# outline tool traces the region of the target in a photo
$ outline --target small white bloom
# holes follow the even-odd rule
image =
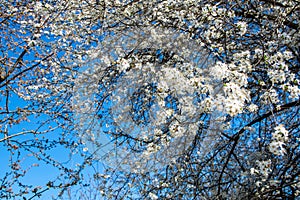
[[[87,146],[86,148],[85,146],[83,149],[84,152],[87,152],[88,150]]]
[[[249,105],[248,110],[251,112],[257,112],[258,108],[258,106],[254,104],[250,104],[252,105]]]
[[[257,187],[260,187],[262,184],[262,182],[258,181],[255,183]]]
[[[259,172],[257,171],[259,170],[254,169],[256,168],[251,168],[250,170],[250,174],[253,175]]]
[[[174,112],[174,110],[172,109],[167,109],[166,112],[167,117],[171,116]]]
[[[150,191],[149,196],[151,199],[152,200],[157,200],[158,198],[158,196],[151,192]]]
[[[269,148],[270,152],[271,152],[275,155],[283,155],[287,152],[286,151],[284,147],[284,143],[279,141],[272,141],[269,146]]]
[[[274,128],[275,130],[275,131],[272,135],[273,139],[278,141],[282,141],[283,142],[288,140],[288,132],[282,124],[281,124]]]
[[[244,35],[247,31],[247,23],[245,22],[241,22],[241,21],[237,23],[237,27],[239,28],[240,32],[238,32],[242,35]]]
[[[120,62],[119,70],[120,69],[122,71],[126,71],[130,66],[130,65],[128,60],[122,59]]]

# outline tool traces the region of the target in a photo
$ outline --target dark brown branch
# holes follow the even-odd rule
[[[267,118],[272,115],[283,111],[296,106],[300,106],[300,98],[299,100],[292,102],[290,102],[290,103],[279,106],[278,106],[269,112],[264,114],[261,116],[257,118],[249,123],[238,132],[237,135],[238,135],[242,134],[245,130],[245,127],[248,127],[253,125]]]

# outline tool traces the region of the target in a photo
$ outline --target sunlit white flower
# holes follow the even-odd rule
[[[157,200],[158,198],[158,196],[151,192],[150,191],[149,196],[151,199],[152,200]]]
[[[269,159],[270,160],[257,161],[258,169],[259,173],[265,177],[267,177],[268,176],[271,171],[272,173],[271,164],[271,160]]]
[[[269,148],[270,152],[271,152],[275,155],[283,155],[287,152],[286,151],[284,147],[285,144],[283,142],[277,141],[273,141],[269,144]]]
[[[285,128],[283,124],[281,124],[274,128],[275,132],[272,134],[272,138],[278,141],[282,141],[283,142],[288,140],[288,132]]]
[[[250,169],[250,174],[253,175],[259,173],[259,171],[257,169],[253,168]]]
[[[228,75],[228,67],[225,63],[219,62],[217,62],[215,66],[211,68],[210,72],[212,76],[216,79],[222,80],[224,78]]]
[[[244,35],[247,31],[247,23],[245,22],[239,21],[237,24],[238,29],[239,28],[241,36],[242,35]]]
[[[129,61],[125,59],[122,59],[120,62],[119,67],[121,71],[126,71],[130,66]]]
[[[258,106],[254,104],[252,104],[248,106],[250,107],[246,108],[251,112],[257,112],[258,108]]]
[[[83,152],[87,152],[88,150],[87,146],[86,148],[85,146],[83,149]]]

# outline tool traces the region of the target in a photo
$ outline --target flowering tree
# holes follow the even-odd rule
[[[271,198],[294,198],[299,195],[299,93],[299,28],[300,4],[296,1],[195,1],[191,0],[179,1],[75,1],[26,2],[3,3],[1,9],[8,11],[1,15],[2,32],[6,37],[2,42],[1,75],[3,103],[2,123],[15,126],[33,115],[40,117],[44,120],[37,129],[13,134],[4,128],[2,142],[11,151],[24,148],[18,137],[26,133],[33,135],[51,133],[54,126],[59,128],[63,134],[57,142],[62,142],[68,149],[88,150],[91,155],[83,154],[83,163],[76,172],[77,178],[70,183],[59,186],[63,188],[79,182],[78,174],[91,159],[102,163],[105,169],[93,175],[95,194],[108,199],[178,199]],[[23,109],[8,106],[13,95],[27,102]],[[6,189],[2,194],[7,196],[10,191]],[[71,135],[78,139],[69,140]]]

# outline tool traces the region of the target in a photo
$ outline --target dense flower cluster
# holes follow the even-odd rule
[[[105,27],[112,31],[94,51],[93,55],[87,61],[88,69],[76,78],[74,100],[79,116],[83,138],[95,138],[95,134],[109,135],[114,141],[107,158],[108,166],[117,173],[113,175],[122,183],[128,182],[132,185],[137,185],[138,190],[116,184],[112,190],[103,190],[108,198],[122,198],[130,195],[153,199],[164,198],[190,198],[194,195],[206,198],[237,197],[232,195],[249,198],[277,195],[279,190],[286,195],[295,196],[295,192],[283,192],[285,187],[276,190],[279,181],[283,181],[281,185],[297,183],[295,175],[278,175],[284,165],[288,172],[291,165],[288,157],[295,161],[299,147],[296,130],[289,131],[297,120],[296,115],[288,115],[288,112],[296,113],[299,99],[299,73],[297,69],[299,62],[297,42],[298,19],[295,2],[279,2],[272,5],[269,1],[240,3],[235,1],[213,3],[186,0],[153,2],[149,1],[118,2],[106,4],[112,7],[106,12]],[[97,146],[102,142],[96,138],[91,143]],[[103,118],[95,120],[95,116],[100,114]],[[106,179],[108,188],[113,183]],[[288,145],[288,140],[295,145]],[[164,182],[157,184],[154,180]],[[141,184],[135,180],[143,180]],[[282,164],[281,159],[288,163]],[[298,190],[293,186],[292,191]],[[285,125],[274,126],[281,123]]]
[[[273,154],[278,155],[284,155],[282,154],[286,153],[284,145],[285,146],[286,144],[284,143],[288,141],[288,132],[284,127],[282,124],[276,127],[275,126],[275,131],[272,135],[272,140],[270,144],[269,145],[269,149]]]

